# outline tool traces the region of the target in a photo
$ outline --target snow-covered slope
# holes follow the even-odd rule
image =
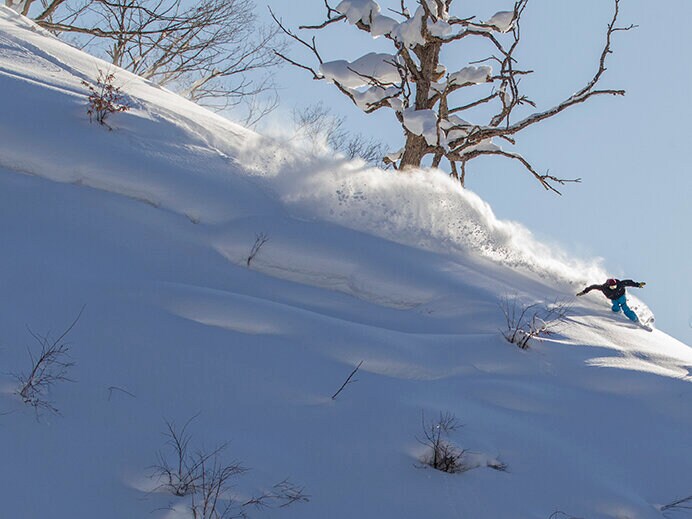
[[[406,176],[369,170],[363,164],[310,156],[264,138],[121,70],[115,73],[133,108],[112,118],[113,131],[88,123],[84,80],[92,81],[107,65],[50,37],[5,7],[0,7],[0,273],[0,362],[3,368],[0,417],[2,517],[92,518],[186,517],[189,497],[178,498],[159,490],[149,476],[165,446],[166,419],[180,426],[191,418],[192,448],[209,449],[228,441],[222,460],[240,460],[252,470],[234,480],[233,498],[239,502],[288,477],[311,498],[282,509],[246,510],[253,517],[310,518],[420,518],[424,517],[547,518],[557,509],[584,518],[660,518],[660,506],[691,494],[692,349],[659,331],[649,333],[612,314],[604,301],[595,296],[571,300],[581,283],[604,277],[597,263],[569,262],[514,223],[498,221],[486,204],[439,173],[421,172]],[[39,419],[14,393],[17,385],[11,374],[30,369],[26,347],[37,350],[28,330],[57,337],[85,306],[84,312],[69,336],[73,365],[67,381],[55,385],[50,397],[63,416],[42,413]],[[525,302],[570,301],[567,326],[524,352],[506,342],[499,331],[505,323],[499,302],[515,295]],[[432,418],[442,412],[453,412],[464,426],[450,437],[479,468],[452,475],[421,467],[421,415]],[[360,361],[363,367],[335,401],[330,398]],[[259,233],[269,238],[247,268],[247,258]],[[505,473],[484,466],[495,459],[508,465]]]

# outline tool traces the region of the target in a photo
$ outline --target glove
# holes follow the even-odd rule
[[[643,288],[646,284],[646,282],[640,282],[639,284],[638,282],[638,287],[641,288]]]
[[[576,296],[581,296],[585,295],[585,291],[582,291],[578,293],[577,292]]]

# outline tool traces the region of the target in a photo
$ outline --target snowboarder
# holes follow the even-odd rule
[[[633,322],[639,322],[639,318],[630,308],[627,304],[626,295],[626,287],[634,287],[641,288],[645,286],[646,282],[636,282],[630,279],[620,280],[611,278],[601,285],[591,285],[575,295],[580,296],[584,295],[592,290],[599,290],[603,293],[605,297],[611,300],[613,312],[618,312],[622,309],[625,315]]]

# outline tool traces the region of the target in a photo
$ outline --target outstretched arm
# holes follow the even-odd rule
[[[622,284],[627,287],[632,287],[641,288],[645,286],[647,284],[644,282],[636,282],[630,279],[622,280]]]
[[[602,289],[602,285],[596,285],[596,284],[585,288],[585,289],[575,295],[580,296],[581,296],[586,294],[592,290],[596,289],[600,290]]]

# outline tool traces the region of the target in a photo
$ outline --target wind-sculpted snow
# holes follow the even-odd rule
[[[582,261],[570,258],[556,246],[550,246],[536,240],[529,230],[515,222],[499,220],[494,214],[491,207],[470,190],[461,188],[458,183],[440,170],[422,170],[400,173],[367,167],[363,163],[314,158],[308,161],[299,150],[274,151],[271,156],[253,163],[254,153],[246,151],[242,163],[265,179],[287,205],[302,216],[322,219],[408,245],[440,251],[453,251],[463,254],[479,255],[500,264],[555,281],[574,283],[605,279],[606,275],[598,260]],[[265,142],[257,142],[257,150],[269,148]]]
[[[46,35],[0,6],[0,228],[2,232],[0,320],[0,443],[7,445],[0,470],[4,517],[191,519],[190,496],[175,497],[152,478],[152,468],[166,452],[165,419],[181,425],[190,420],[191,449],[228,444],[221,461],[238,460],[253,470],[238,477],[221,501],[244,502],[286,477],[304,488],[311,502],[253,513],[252,517],[319,519],[453,517],[546,519],[557,509],[591,519],[660,519],[659,505],[689,493],[692,349],[659,331],[649,333],[612,312],[596,293],[576,300],[574,284],[604,277],[597,261],[578,263],[539,241],[518,224],[497,219],[488,204],[440,171],[390,172],[303,149],[249,131],[127,73],[116,71],[133,109],[112,118],[113,132],[89,123],[85,113],[86,90],[80,82],[104,64]],[[69,336],[75,366],[50,395],[63,416],[37,416],[15,393],[17,381],[7,374],[29,369],[31,334],[63,331],[86,303],[85,311]],[[523,352],[506,342],[500,330],[507,324],[497,303],[514,295],[522,303],[565,301],[570,307],[564,326]],[[447,411],[465,425],[451,440],[465,450],[466,473],[453,475],[422,468],[421,422]],[[248,256],[259,232],[269,237],[249,265]],[[335,400],[330,397],[359,364],[359,372]]]

